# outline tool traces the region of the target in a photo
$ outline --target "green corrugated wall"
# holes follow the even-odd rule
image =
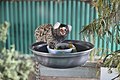
[[[79,35],[80,30],[84,27],[83,26],[88,24],[93,21],[94,18],[96,18],[96,13],[93,7],[92,7],[88,4],[86,4],[77,0],[65,0],[59,1],[61,0],[56,1],[50,0],[42,0],[38,1],[38,0],[29,1],[21,0],[13,1],[5,0],[7,1],[1,0],[0,3],[0,23],[2,23],[5,21],[9,21],[11,25],[9,29],[8,39],[7,40],[6,46],[8,49],[11,44],[15,44],[16,50],[23,52],[21,53],[25,53],[30,54],[29,47],[34,41],[35,43],[34,31],[36,27],[42,24],[49,23],[54,24],[58,21],[62,23],[69,24],[73,26],[72,30],[73,31],[69,34],[68,39],[78,40],[82,40],[83,35]],[[96,41],[97,39],[95,46],[97,48],[101,47],[106,48],[105,43],[106,45],[106,42],[102,40],[101,40],[96,37]],[[108,47],[113,50],[116,50],[120,48],[120,45],[118,45],[113,42],[111,44],[110,42]],[[90,38],[89,40],[91,40]]]

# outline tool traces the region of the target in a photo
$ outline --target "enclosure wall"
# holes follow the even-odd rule
[[[81,34],[79,34],[82,28],[86,25],[93,21],[93,19],[97,18],[95,9],[91,6],[90,5],[80,1],[81,0],[55,0],[32,0],[28,1],[24,0],[16,0],[18,1],[10,0],[1,0],[0,3],[0,23],[2,23],[5,21],[11,22],[10,23],[11,25],[9,29],[7,42],[6,43],[6,47],[9,48],[11,44],[15,44],[16,50],[20,51],[23,53],[29,54],[30,53],[29,48],[30,45],[35,42],[34,32],[35,28],[42,24],[50,23],[51,24],[55,24],[57,21],[65,24],[69,24],[72,25],[72,32],[69,34],[68,39],[79,40],[83,40],[83,35]],[[95,39],[97,40],[95,43],[95,47],[98,48],[106,48],[105,43],[106,45],[106,41],[101,40],[96,37]],[[113,50],[115,50],[120,47],[120,46],[112,42],[111,44],[110,42],[108,47]],[[92,39],[88,37],[88,41],[92,41]]]

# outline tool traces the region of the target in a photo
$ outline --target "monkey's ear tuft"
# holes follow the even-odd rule
[[[67,25],[70,33],[71,29],[72,31],[72,26],[71,25]]]
[[[60,24],[58,21],[53,27],[55,29],[59,28]]]

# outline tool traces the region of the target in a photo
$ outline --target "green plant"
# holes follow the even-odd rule
[[[112,67],[118,67],[118,71],[120,72],[120,51],[115,51],[117,52],[114,52],[110,54],[106,55],[103,61],[103,66],[111,68]]]
[[[7,23],[6,21],[5,23],[0,25],[0,80],[28,80],[28,76],[31,71],[33,71],[33,62],[31,58],[24,55],[22,55],[17,51],[15,51],[15,46],[11,46],[11,47],[10,49],[6,49],[4,46],[5,42],[7,38],[7,32],[9,25],[8,21]]]
[[[120,44],[120,0],[93,0],[92,4],[96,9],[98,16],[98,18],[93,20],[94,21],[89,24],[90,25],[85,26],[81,32],[82,33],[86,35],[87,36],[93,35],[94,39],[96,36],[96,35],[102,39],[104,39],[104,35],[105,37],[106,35],[108,42],[112,39],[114,39],[115,42],[119,44]],[[112,30],[114,30],[114,33],[112,33]]]
[[[0,41],[4,43],[5,43],[5,42],[7,38],[6,36],[7,36],[8,29],[10,25],[8,22],[4,22],[4,23],[0,25]]]
[[[4,23],[0,25],[0,53],[4,47],[4,44],[7,38],[7,35],[8,29],[10,25],[8,22],[4,22]]]
[[[14,46],[12,46],[11,49],[6,49],[4,48],[1,53],[0,64],[0,80],[28,80],[28,76],[31,71],[33,71],[33,65],[32,67],[33,63],[32,61],[29,57],[29,59],[24,55],[19,55],[21,54],[16,51],[15,50]]]
[[[94,21],[89,24],[90,25],[85,26],[81,32],[83,34],[88,37],[91,36],[92,38],[93,43],[95,43],[95,38],[96,36],[103,40],[106,38],[107,42],[106,40],[107,51],[106,52],[108,55],[107,56],[109,55],[109,56],[106,60],[106,56],[104,56],[102,55],[107,55],[105,54],[101,55],[101,59],[105,58],[105,60],[103,62],[103,66],[108,67],[110,69],[114,67],[116,67],[117,71],[118,69],[119,75],[115,78],[120,77],[120,52],[117,51],[120,51],[120,50],[116,50],[115,52],[111,52],[110,48],[109,50],[108,47],[108,42],[112,41],[112,39],[115,43],[120,45],[120,0],[90,0],[92,1],[91,3],[94,7],[96,9],[98,18],[93,20]],[[109,53],[107,52],[112,53],[110,54],[108,54]]]

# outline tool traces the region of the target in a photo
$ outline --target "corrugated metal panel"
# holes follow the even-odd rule
[[[0,4],[0,12],[1,10],[0,17],[0,22],[9,21],[11,24],[11,26],[9,30],[9,34],[8,36],[7,43],[6,47],[8,47],[8,49],[11,44],[15,44],[17,50],[28,54],[30,53],[29,49],[29,45],[31,45],[34,41],[35,43],[34,32],[35,28],[40,25],[45,23],[49,23],[53,24],[58,21],[62,23],[69,24],[73,25],[72,32],[69,34],[68,39],[79,40],[83,40],[83,35],[79,35],[79,33],[83,26],[88,24],[93,21],[93,19],[97,17],[94,8],[93,8],[88,4],[84,4],[86,3],[75,0],[63,0],[59,2],[51,0],[46,1],[42,0],[39,1],[15,1],[17,2],[9,1],[1,1]],[[104,41],[96,37],[95,39],[97,40],[95,46],[97,48],[106,48],[105,43],[106,45],[106,41]],[[120,46],[116,44],[112,41],[112,43],[109,43],[108,47],[114,50],[118,49]],[[91,37],[87,40],[92,41]],[[114,33],[114,30],[113,31]]]

